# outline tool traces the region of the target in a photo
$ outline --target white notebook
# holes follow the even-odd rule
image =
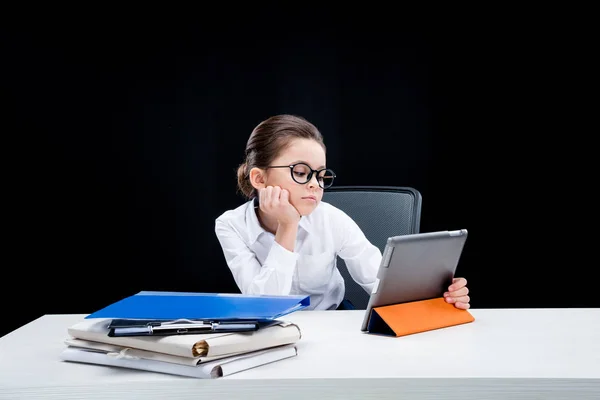
[[[111,355],[124,354],[137,358],[167,362],[179,364],[193,366],[203,363],[216,360],[243,353],[239,353],[209,357],[183,357],[169,354],[137,349],[129,347],[122,346],[73,338],[65,339],[65,344],[73,348],[78,348],[84,350],[93,350],[104,351]]]
[[[110,319],[85,319],[80,322],[68,328],[68,333],[72,338],[103,343],[168,354],[176,356],[193,358],[200,357],[214,357],[260,350],[277,346],[292,344],[300,340],[301,332],[298,326],[290,322],[280,321],[280,324],[262,328],[256,331],[235,333],[218,333],[160,336],[154,336],[108,337]]]
[[[296,345],[286,345],[265,350],[233,356],[203,363],[193,366],[154,360],[142,359],[123,353],[117,355],[101,350],[84,349],[69,346],[61,353],[60,358],[65,361],[141,370],[202,379],[212,379],[230,375],[259,366],[293,357],[297,355]]]

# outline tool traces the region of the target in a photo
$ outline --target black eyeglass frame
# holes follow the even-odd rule
[[[318,170],[314,170],[307,164],[303,162],[298,162],[300,163],[296,163],[289,165],[273,166],[269,166],[266,168],[290,168],[290,173],[292,178],[296,183],[301,184],[306,184],[310,182],[315,172],[318,178],[319,173],[323,171],[330,171],[333,177],[330,185],[326,187],[323,186],[321,181],[317,180],[318,184],[322,189],[326,189],[331,187],[336,176],[335,172],[331,168],[326,168]],[[298,165],[302,165],[306,166],[309,171],[310,171],[307,178],[306,182],[300,182],[294,177],[293,168]]]

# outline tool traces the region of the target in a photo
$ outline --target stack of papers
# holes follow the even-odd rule
[[[277,361],[283,360],[297,355],[296,343],[301,339],[301,331],[298,325],[277,318],[303,308],[309,304],[308,297],[288,296],[250,296],[231,294],[182,293],[164,292],[141,292],[87,316],[88,317],[68,329],[68,336],[64,342],[67,346],[61,354],[61,359],[65,361],[135,369],[199,378],[218,378]],[[164,320],[179,319],[221,321],[235,319],[263,321],[258,329],[239,332],[217,332],[194,334],[152,334],[128,336],[114,336],[110,326],[114,319]]]

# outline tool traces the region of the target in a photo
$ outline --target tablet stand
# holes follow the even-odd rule
[[[468,311],[456,308],[453,304],[447,303],[443,297],[412,302],[376,307],[372,309],[367,329],[368,333],[387,335],[398,337],[473,322],[474,318]]]

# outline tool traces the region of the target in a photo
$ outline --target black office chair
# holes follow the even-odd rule
[[[422,197],[418,190],[408,187],[397,187],[339,186],[326,189],[322,200],[340,209],[350,216],[362,230],[369,241],[383,252],[388,237],[415,233],[419,232],[420,225]],[[338,257],[337,264],[345,283],[345,299],[351,302],[356,309],[366,309],[369,297],[368,293],[352,279],[343,260]]]

